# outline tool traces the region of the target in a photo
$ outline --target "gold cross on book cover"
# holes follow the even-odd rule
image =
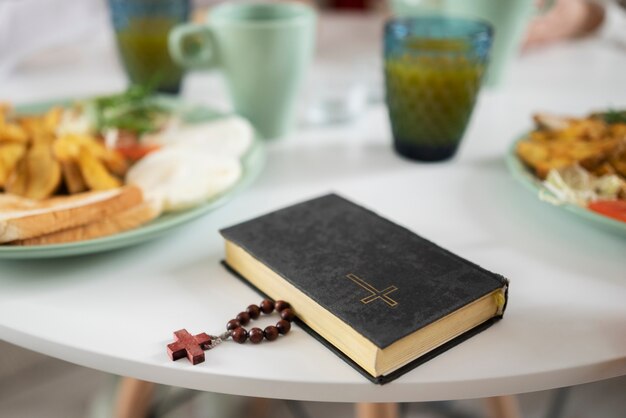
[[[395,307],[398,303],[389,296],[390,294],[398,289],[397,287],[393,285],[386,288],[382,290],[378,290],[373,286],[362,279],[356,275],[351,273],[345,276],[369,292],[371,294],[359,300],[363,303],[367,304],[376,300],[380,299],[391,307]]]

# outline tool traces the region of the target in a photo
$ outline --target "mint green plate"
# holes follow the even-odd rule
[[[28,259],[64,257],[101,252],[130,246],[159,237],[172,229],[198,218],[225,204],[241,191],[252,183],[262,170],[265,159],[265,150],[262,142],[257,138],[242,159],[243,172],[241,178],[232,188],[201,205],[188,210],[165,214],[151,222],[135,229],[109,236],[90,240],[61,244],[33,246],[20,246],[0,245],[0,259]],[[206,121],[217,119],[224,115],[202,106],[186,104],[175,98],[166,96],[161,96],[156,100],[178,112],[182,119],[190,123]],[[51,106],[67,104],[72,101],[59,101],[34,105],[20,106],[16,108],[19,113],[26,114],[43,112]]]
[[[506,155],[506,164],[512,176],[528,190],[532,192],[538,199],[541,195],[554,196],[531,171],[517,156],[515,151],[517,143],[526,137],[522,137],[513,142]],[[557,205],[547,202],[546,203],[554,207],[576,216],[580,219],[599,228],[615,233],[626,236],[626,222],[622,222],[602,215],[577,205],[566,203]]]

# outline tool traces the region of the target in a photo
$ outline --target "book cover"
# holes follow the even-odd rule
[[[506,304],[507,280],[462,258],[360,206],[333,193],[273,212],[220,231],[227,242],[226,264],[263,292],[276,299],[281,298],[291,302],[301,320],[336,351],[347,357],[352,364],[378,383],[387,382],[488,326],[503,315]],[[429,346],[418,337],[427,330],[428,340],[436,340],[435,346]],[[482,300],[481,312],[474,309]]]

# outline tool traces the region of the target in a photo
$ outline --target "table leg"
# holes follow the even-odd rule
[[[128,377],[123,377],[118,385],[118,391],[115,402],[114,418],[143,418],[147,417],[152,402],[155,387],[154,383],[144,381]]]
[[[484,399],[487,409],[488,417],[493,418],[522,418],[517,397],[514,395],[507,395],[505,396],[499,396]]]
[[[355,405],[355,414],[356,418],[398,418],[398,413],[399,407],[397,403],[359,403]]]
[[[246,406],[242,415],[251,418],[267,418],[271,416],[270,411],[272,406],[271,403],[272,401],[270,399],[262,398],[249,398]]]

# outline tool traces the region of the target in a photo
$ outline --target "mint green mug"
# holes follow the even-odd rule
[[[294,125],[296,98],[313,54],[316,16],[312,7],[296,3],[226,3],[211,9],[206,22],[202,24],[188,24],[178,25],[169,33],[169,50],[174,61],[184,67],[192,69],[204,69],[219,68],[224,75],[237,113],[248,119],[263,138],[275,138],[284,136]]]

